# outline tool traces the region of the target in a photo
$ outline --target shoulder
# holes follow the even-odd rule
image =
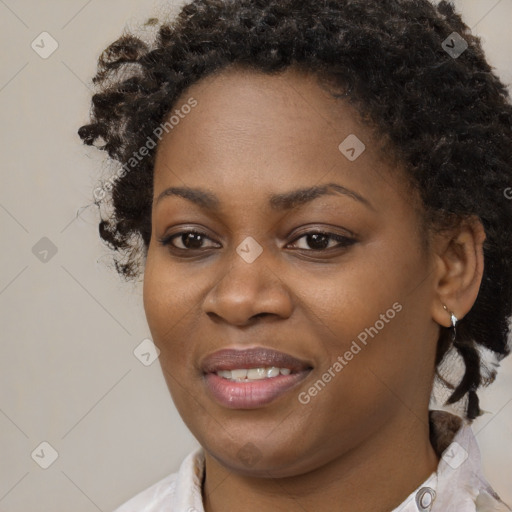
[[[475,511],[478,512],[508,512],[511,510],[493,491],[489,492],[482,490],[476,498],[475,503],[476,506]]]
[[[201,485],[204,471],[204,450],[200,447],[190,453],[182,462],[178,471],[169,475],[142,491],[113,511],[114,512],[164,512],[191,510],[202,511]]]
[[[471,422],[465,421],[445,411],[433,410],[430,413],[431,439],[432,445],[440,458],[437,470],[437,497],[432,508],[432,512],[443,512],[447,510],[456,510],[460,512],[508,512],[512,511],[507,504],[503,502],[486,479],[482,471],[481,456],[478,444],[471,427]]]
[[[114,510],[114,512],[156,512],[164,509],[164,505],[172,500],[175,492],[176,482],[179,472],[175,472],[162,479],[136,495]]]

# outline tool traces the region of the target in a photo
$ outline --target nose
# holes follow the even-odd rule
[[[203,307],[205,312],[215,321],[222,320],[227,323],[238,326],[243,326],[253,323],[257,318],[265,316],[273,316],[281,318],[287,318],[292,314],[293,306],[292,296],[282,277],[278,275],[278,269],[271,263],[272,255],[267,255],[265,250],[257,259],[249,263],[234,252],[230,269],[214,284],[205,297]]]

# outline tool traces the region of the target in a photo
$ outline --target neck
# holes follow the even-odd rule
[[[236,473],[226,468],[205,451],[205,477],[203,487],[203,500],[205,512],[220,512],[239,509],[242,503],[244,512],[260,512],[264,509],[291,512],[303,512],[308,509],[317,512],[332,512],[334,502],[337,510],[348,512],[389,512],[397,507],[437,469],[439,459],[429,440],[428,412],[423,421],[414,416],[412,422],[410,412],[405,422],[403,418],[388,424],[358,446],[329,461],[324,465],[307,473],[278,479],[253,477]]]

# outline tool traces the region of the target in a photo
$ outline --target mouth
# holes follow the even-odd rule
[[[277,399],[303,381],[314,367],[309,362],[298,359],[290,355],[267,348],[254,348],[242,350],[226,349],[214,353],[203,359],[202,368],[207,390],[211,397],[221,405],[228,408],[243,409],[259,408]]]

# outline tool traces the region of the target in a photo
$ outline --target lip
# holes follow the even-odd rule
[[[207,391],[222,406],[232,409],[252,409],[259,408],[276,400],[290,390],[298,386],[309,374],[313,367],[308,362],[269,348],[257,347],[249,349],[223,349],[207,356],[202,363],[202,368]],[[280,368],[289,368],[291,371],[289,375],[279,375],[275,377],[249,382],[238,382],[229,380],[217,375],[216,371],[239,369],[246,369],[272,366]]]

